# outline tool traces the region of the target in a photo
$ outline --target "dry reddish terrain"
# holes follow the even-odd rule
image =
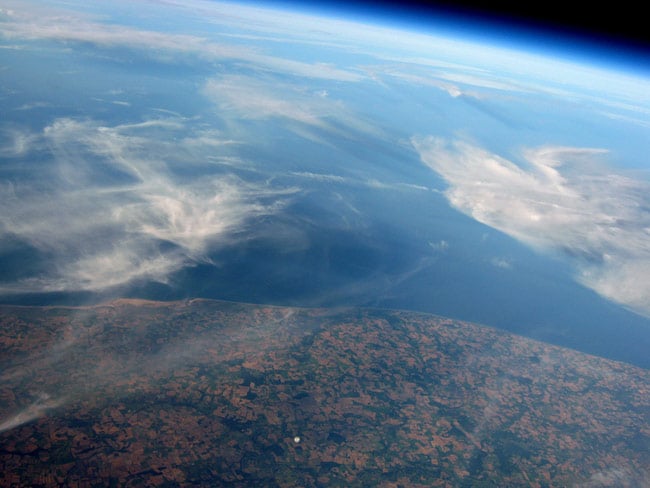
[[[201,300],[167,303],[121,300],[101,306],[80,308],[0,306],[0,486],[484,486],[650,486],[650,371],[544,344],[486,327],[418,313],[374,310],[292,309]]]

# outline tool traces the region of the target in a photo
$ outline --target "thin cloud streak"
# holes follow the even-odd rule
[[[429,191],[436,192],[437,190],[421,185],[402,182],[386,182],[375,179],[362,179],[350,177],[345,177],[338,175],[307,172],[290,172],[289,175],[310,180],[326,183],[347,185],[356,186],[364,186],[376,190],[382,190],[407,191],[411,190],[422,191]]]
[[[8,127],[0,128],[0,157],[9,158],[19,157],[23,156],[33,149],[33,146],[38,142],[38,138],[27,130],[19,127]]]
[[[443,177],[449,185],[445,194],[452,206],[483,223],[500,230],[540,251],[553,251],[567,256],[575,267],[577,280],[603,296],[645,315],[650,315],[650,199],[650,183],[608,171],[600,161],[606,152],[602,149],[547,146],[524,151],[525,165],[519,165],[479,147],[460,141],[449,141],[432,137],[413,137],[412,143],[424,163]]]
[[[120,308],[124,301],[116,301],[99,308],[73,308],[63,331],[64,340],[55,339],[53,335],[49,337],[52,342],[41,351],[9,358],[0,374],[0,380],[4,386],[16,392],[15,407],[0,404],[0,433],[46,416],[56,409],[73,408],[83,401],[100,402],[128,397],[134,393],[134,389],[146,389],[158,373],[188,368],[199,360],[217,364],[225,360],[222,351],[227,350],[230,357],[243,356],[254,344],[256,350],[263,351],[268,337],[277,332],[277,324],[287,324],[298,337],[304,330],[295,311],[281,311],[273,316],[264,313],[264,320],[255,327],[215,327],[199,332],[189,327],[172,327],[165,343],[151,349],[139,347],[133,343],[139,336],[144,337],[149,329],[170,326],[157,320],[144,323],[132,323],[128,310]],[[112,316],[115,323],[129,322],[133,326],[119,332],[110,327],[105,328],[100,317]],[[56,383],[51,380],[53,369],[58,371]],[[168,309],[170,315],[178,313]]]
[[[329,103],[324,103],[321,97],[310,96],[290,86],[278,86],[274,84],[272,88],[270,84],[244,76],[230,75],[215,79],[209,80],[204,87],[203,92],[208,98],[216,102],[222,111],[229,111],[242,118],[251,119],[264,119],[276,117],[284,118],[312,126],[323,128],[327,128],[327,124],[322,118],[332,111]]]
[[[41,11],[38,15],[17,10],[7,21],[0,21],[0,35],[6,39],[31,41],[36,40],[47,40],[65,43],[89,43],[99,48],[107,48],[122,47],[140,50],[158,61],[168,63],[188,63],[188,55],[195,56],[197,61],[217,62],[227,60],[242,61],[257,69],[311,78],[353,82],[364,79],[360,73],[339,68],[323,62],[307,63],[267,54],[254,49],[216,41],[208,38],[192,35],[151,31],[113,24],[105,24],[64,12]]]
[[[64,398],[51,399],[48,395],[43,394],[42,396],[33,403],[18,412],[12,414],[12,415],[0,422],[0,433],[7,431],[34,420],[43,416],[49,411],[58,407],[64,404],[65,400]]]
[[[298,85],[287,82],[283,79],[254,77],[243,75],[227,75],[212,78],[205,83],[202,93],[218,107],[220,115],[225,117],[231,125],[236,124],[238,120],[256,120],[283,119],[291,130],[300,136],[325,145],[331,144],[326,135],[333,135],[339,138],[351,139],[358,134],[380,138],[387,136],[371,123],[365,121],[347,108],[344,103],[323,95],[322,92],[306,90],[302,84]]]

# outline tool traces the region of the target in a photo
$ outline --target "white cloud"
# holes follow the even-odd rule
[[[258,120],[283,119],[289,129],[303,137],[325,144],[331,144],[324,137],[324,132],[348,139],[356,132],[376,137],[385,137],[380,130],[351,112],[345,104],[330,97],[323,97],[316,91],[305,89],[304,84],[292,84],[272,78],[264,78],[241,75],[225,75],[208,80],[203,89],[203,94],[215,103],[219,110],[219,114],[225,117],[232,126],[239,119]]]
[[[495,79],[484,73],[482,75],[468,74],[472,71],[468,69],[458,73],[442,72],[435,70],[424,70],[420,67],[402,63],[371,67],[374,73],[380,73],[418,85],[435,87],[446,92],[454,99],[462,96],[480,99],[485,98],[487,94],[476,89],[491,89],[504,91],[510,93],[524,91],[522,87],[513,82],[508,82],[501,79]]]
[[[529,91],[522,87],[521,83],[517,83],[511,80],[504,80],[503,77],[491,76],[485,74],[481,76],[465,72],[461,73],[447,72],[439,72],[434,75],[442,80],[454,83],[460,83],[464,85],[468,85],[480,88],[485,88],[499,90],[508,92]]]
[[[360,184],[364,185],[370,188],[377,189],[396,190],[398,191],[403,190],[434,191],[430,188],[422,185],[400,182],[386,182],[371,178],[366,180],[360,181]]]
[[[286,85],[266,83],[257,79],[244,76],[230,75],[209,80],[204,87],[204,94],[217,103],[222,111],[231,111],[237,116],[250,119],[265,119],[275,117],[285,118],[308,125],[324,128],[328,126],[322,119],[332,111],[329,103],[323,103],[321,98],[306,94],[297,88]]]
[[[549,250],[569,256],[577,270],[576,277],[579,281],[604,296],[644,314],[650,313],[650,182],[608,171],[600,161],[605,151],[600,149],[547,146],[524,151],[525,162],[520,165],[469,143],[458,141],[451,142],[432,137],[411,139],[424,163],[443,177],[450,187],[444,193],[454,207],[483,223],[498,229],[539,250]]]
[[[28,130],[16,127],[5,127],[0,129],[0,157],[17,157],[22,156],[34,149],[34,145],[38,143],[38,138]]]
[[[613,467],[613,468],[598,472],[593,474],[588,481],[577,485],[580,488],[605,488],[609,487],[626,488],[630,488],[642,486],[647,486],[650,482],[650,471],[634,473],[628,467]]]
[[[48,269],[39,274],[1,285],[4,293],[71,290],[99,290],[122,285],[136,279],[165,281],[170,274],[188,263],[205,261],[208,249],[218,243],[229,242],[233,233],[242,230],[251,218],[279,211],[291,189],[280,190],[241,181],[231,174],[203,174],[180,181],[169,166],[183,160],[188,164],[199,165],[209,156],[217,156],[219,147],[218,134],[194,128],[183,119],[162,119],[107,127],[90,120],[57,119],[41,133],[31,135],[38,143],[43,158],[50,158],[33,181],[3,185],[0,189],[0,235],[11,235],[27,243],[49,256]]]
[[[329,183],[336,183],[357,186],[364,186],[376,190],[407,191],[411,190],[424,191],[437,191],[428,187],[420,185],[402,182],[384,182],[373,178],[367,179],[362,179],[350,177],[345,177],[337,175],[308,172],[290,172],[289,175],[312,180]]]
[[[188,34],[170,33],[139,29],[132,27],[98,22],[79,14],[32,6],[29,12],[25,10],[17,11],[12,17],[0,22],[0,37],[16,40],[47,40],[68,43],[75,42],[92,44],[99,48],[123,47],[140,50],[158,61],[172,63],[188,63],[188,54],[199,60],[210,62],[229,60],[243,61],[255,69],[312,78],[354,82],[363,79],[361,74],[353,71],[339,68],[331,64],[321,62],[307,63],[268,54],[252,48],[221,42],[205,37]]]
[[[437,242],[430,242],[428,243],[432,250],[438,253],[441,252],[445,252],[449,249],[449,245],[448,241],[444,240],[441,240]]]
[[[490,260],[491,264],[496,267],[502,269],[512,269],[512,261],[506,258],[499,257],[495,257]]]
[[[349,179],[343,177],[338,175],[328,174],[315,173],[311,172],[290,172],[291,175],[318,181],[330,183],[350,183]]]
[[[49,288],[42,291],[66,290],[72,286],[77,289],[98,291],[122,285],[134,279],[146,279],[165,283],[168,274],[177,270],[189,260],[183,255],[182,251],[162,253],[153,249],[148,249],[147,242],[139,242],[135,239],[125,239],[115,243],[109,248],[88,256],[83,256],[69,263],[60,269],[61,278],[57,281],[49,281]]]
[[[201,255],[212,240],[235,230],[247,218],[275,212],[282,207],[282,203],[264,204],[257,201],[260,197],[272,195],[277,196],[294,191],[290,189],[284,192],[266,189],[262,187],[240,181],[232,177],[223,177],[205,183],[196,183],[187,188],[170,182],[166,184],[159,183],[151,189],[143,188],[140,192],[141,201],[118,208],[114,214],[117,219],[127,225],[127,229],[179,245],[193,256]]]
[[[57,399],[52,399],[46,394],[42,394],[37,400],[27,407],[5,419],[0,422],[0,433],[14,428],[41,417],[49,410],[59,407],[64,403],[65,399],[61,398]]]
[[[52,103],[48,102],[40,101],[35,101],[37,102],[28,103],[24,104],[14,110],[21,111],[31,110],[39,108],[44,108],[53,107]]]

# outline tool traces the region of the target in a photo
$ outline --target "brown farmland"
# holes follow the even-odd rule
[[[360,309],[297,309],[201,300],[166,303],[120,300],[102,306],[79,308],[0,306],[0,486],[423,486],[477,487],[542,486],[650,486],[650,371],[552,346],[482,326],[419,313]]]

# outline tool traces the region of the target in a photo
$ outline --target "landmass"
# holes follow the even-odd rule
[[[488,327],[416,312],[364,309],[300,309],[204,300],[161,302],[121,300],[93,307],[32,307],[0,306],[0,486],[162,486],[302,486],[463,487],[650,486],[650,371],[528,339]]]

